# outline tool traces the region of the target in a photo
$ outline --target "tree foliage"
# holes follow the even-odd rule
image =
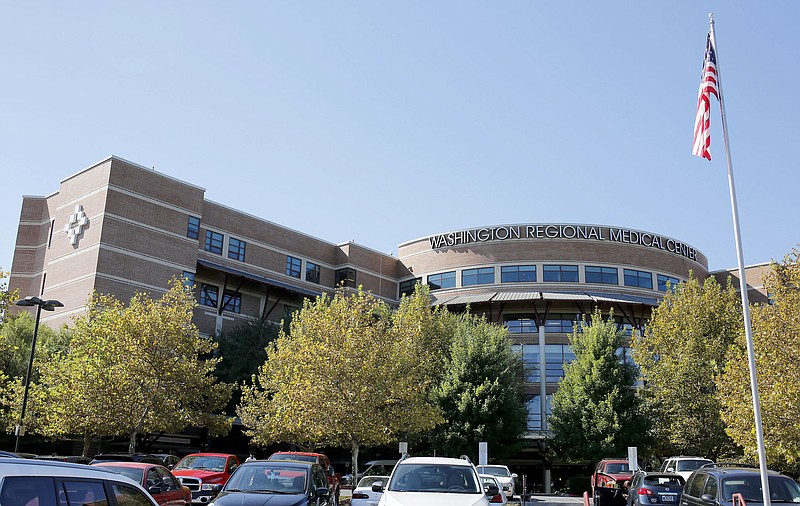
[[[752,308],[751,317],[762,423],[768,466],[778,468],[797,467],[800,462],[800,420],[797,415],[800,410],[800,251],[796,248],[779,263],[773,263],[771,272],[764,277],[764,287],[771,297],[771,304],[756,305]],[[757,443],[755,435],[753,407],[745,335],[739,334],[734,346],[730,347],[725,371],[717,383],[722,405],[722,416],[727,425],[730,436],[744,449],[745,455],[757,462]]]
[[[225,433],[230,425],[230,419],[214,412],[224,406],[230,395],[231,385],[216,382],[213,372],[219,359],[207,358],[216,346],[214,342],[200,336],[197,328],[192,322],[192,311],[196,304],[192,292],[174,278],[169,289],[158,301],[143,293],[136,293],[127,307],[111,295],[94,294],[89,301],[87,313],[76,320],[70,347],[59,359],[42,365],[42,389],[40,394],[48,409],[39,413],[43,420],[42,432],[51,435],[81,433],[90,436],[129,435],[131,451],[135,451],[136,435],[144,432],[179,431],[190,425],[209,427],[212,432]]]
[[[267,347],[267,360],[259,370],[252,387],[243,387],[242,402],[237,411],[255,444],[266,445],[277,441],[292,442],[308,448],[325,445],[350,447],[355,470],[360,447],[392,443],[402,434],[427,431],[443,420],[439,409],[429,401],[428,395],[438,375],[441,328],[428,304],[428,293],[426,288],[403,300],[395,313],[382,301],[360,290],[349,296],[339,291],[330,299],[324,295],[314,300],[308,300],[291,321],[289,334],[282,330],[277,340]]]
[[[492,456],[501,459],[515,453],[521,446],[521,437],[527,427],[527,410],[524,400],[524,392],[526,383],[524,366],[520,356],[513,352],[507,330],[480,317],[468,314],[448,316],[454,320],[453,335],[448,356],[443,368],[444,377],[433,393],[433,398],[441,409],[447,422],[434,429],[432,439],[435,447],[444,455],[458,456],[464,454],[469,455],[477,462],[478,442],[487,442]]]
[[[569,339],[576,359],[565,367],[565,375],[552,399],[552,413],[548,420],[553,433],[552,440],[553,450],[560,456],[567,459],[586,459],[597,460],[603,457],[626,455],[628,446],[639,446],[646,441],[650,422],[641,408],[641,402],[634,387],[637,372],[635,367],[621,359],[615,352],[624,345],[625,336],[613,320],[613,314],[605,321],[597,308],[592,315],[590,321],[584,319],[581,325],[576,325]]]
[[[720,414],[721,404],[715,388],[715,379],[722,373],[725,363],[725,354],[742,330],[741,303],[736,291],[729,282],[726,287],[720,286],[712,276],[701,284],[698,279],[691,277],[688,281],[671,287],[660,304],[653,312],[643,335],[633,340],[634,359],[639,368],[644,384],[643,393],[647,409],[653,420],[654,450],[657,455],[700,455],[715,459],[737,452],[735,445],[725,431],[725,424]]]

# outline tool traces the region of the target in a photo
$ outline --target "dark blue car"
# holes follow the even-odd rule
[[[640,471],[634,474],[628,485],[628,489],[627,506],[634,506],[656,505],[665,506],[677,506],[680,502],[684,484],[684,479],[680,475],[672,473],[653,472],[649,473]]]
[[[262,505],[268,502],[269,506],[335,506],[335,500],[330,493],[326,476],[323,470],[318,464],[305,462],[272,460],[246,462],[238,467],[213,502],[214,506]]]

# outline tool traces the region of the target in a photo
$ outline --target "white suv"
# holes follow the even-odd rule
[[[660,469],[661,472],[666,472],[678,474],[684,478],[684,481],[688,480],[693,471],[708,464],[715,464],[712,460],[706,458],[693,456],[675,456],[665,460]]]
[[[373,490],[384,492],[378,506],[489,506],[487,495],[494,496],[499,492],[496,486],[490,486],[485,490],[474,465],[467,459],[432,457],[407,457],[397,463],[389,479],[388,486],[377,484],[373,485]]]
[[[56,506],[62,504],[124,504],[134,506],[159,506],[142,486],[130,479],[117,473],[107,470],[80,464],[39,460],[8,458],[0,458],[0,503],[4,506]]]
[[[515,473],[511,473],[508,467],[504,465],[480,465],[476,467],[480,474],[489,474],[495,476],[500,484],[503,492],[507,498],[512,498],[515,492],[515,479],[519,476]]]

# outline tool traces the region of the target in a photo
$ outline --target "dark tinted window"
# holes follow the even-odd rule
[[[456,282],[455,271],[452,271],[428,276],[427,280],[431,290],[435,290],[445,288],[455,288]]]
[[[356,288],[356,280],[357,270],[350,268],[338,269],[340,270],[335,271],[335,285],[353,288]]]
[[[703,494],[708,494],[714,497],[718,496],[717,495],[717,479],[714,475],[709,475],[707,480],[703,489]]]
[[[501,283],[518,282],[536,282],[536,265],[521,265],[519,266],[505,266],[501,267]]]
[[[311,262],[307,262],[306,267],[306,273],[305,280],[311,282],[319,284],[320,280],[320,266]]]
[[[488,268],[466,269],[462,271],[462,286],[467,286],[483,284],[490,284],[494,283],[494,267],[486,267]]]
[[[42,506],[55,505],[56,501],[52,479],[48,477],[7,477],[3,480],[2,489],[0,492],[0,503],[4,506],[24,506],[29,503],[34,504],[38,504]]]
[[[618,273],[617,268],[609,267],[601,267],[585,266],[585,282],[588,283],[618,284]]]
[[[543,265],[543,281],[548,282],[578,282],[578,265]]]
[[[624,282],[625,286],[631,286],[652,289],[652,273],[630,269],[624,269]]]
[[[704,474],[698,473],[691,476],[690,479],[685,488],[685,493],[691,496],[696,497],[701,497],[703,488],[705,481],[706,475]]]
[[[116,484],[112,484],[112,490],[118,504],[128,506],[153,506],[149,499],[138,490],[128,486],[114,483]]]
[[[199,236],[200,218],[192,216],[188,216],[187,233],[187,237],[194,239],[197,239]]]
[[[105,494],[105,490],[101,481],[84,481],[70,480],[62,483],[66,498],[69,506],[97,506],[109,503]]]

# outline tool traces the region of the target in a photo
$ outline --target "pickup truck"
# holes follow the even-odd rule
[[[186,456],[177,463],[172,470],[173,475],[185,486],[192,491],[192,504],[205,504],[210,502],[227,482],[234,470],[241,464],[236,455],[223,453],[195,453]]]
[[[330,493],[330,497],[334,498],[333,504],[338,506],[341,488],[341,473],[335,473],[327,456],[319,453],[303,452],[282,451],[276,452],[269,456],[268,460],[291,460],[316,463],[320,465],[325,472],[328,482]]]

